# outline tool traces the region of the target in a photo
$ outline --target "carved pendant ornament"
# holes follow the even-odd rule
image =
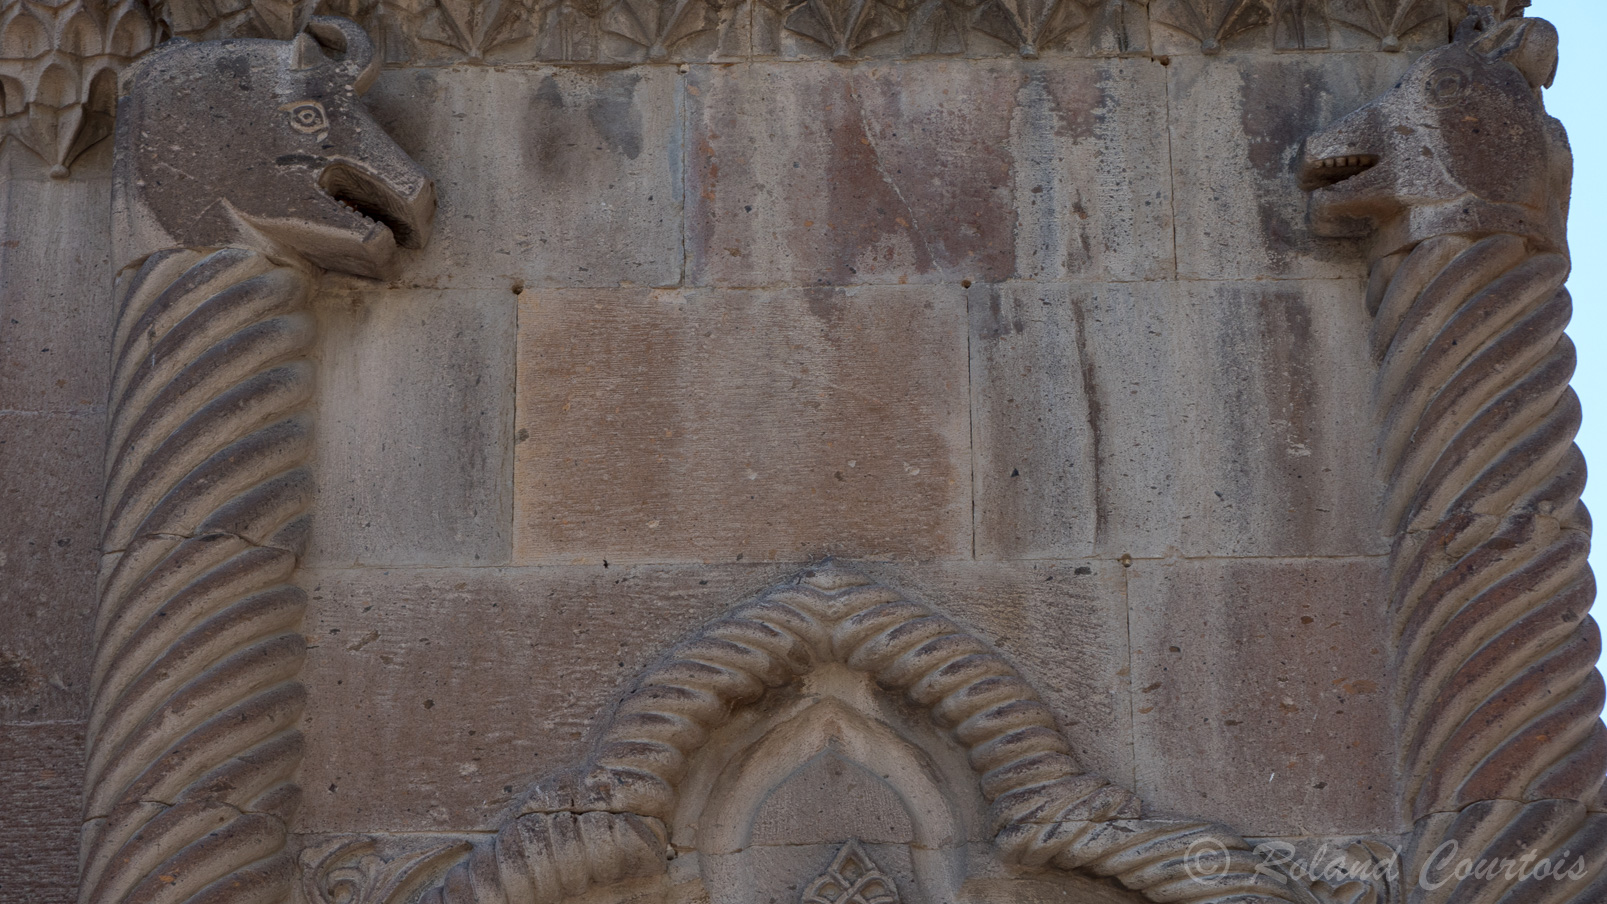
[[[981,3],[761,2],[742,14],[774,25],[770,56],[1129,54],[1172,40],[1213,56],[1252,46],[1301,52],[1353,46],[1421,52],[1397,88],[1307,139],[1301,164],[1314,232],[1370,240],[1369,314],[1384,535],[1388,535],[1395,797],[1410,834],[1397,852],[1375,839],[1358,845],[1377,861],[1398,857],[1398,878],[1310,876],[1272,866],[1234,826],[1149,811],[1135,793],[1089,771],[1038,689],[987,640],[930,604],[831,560],[798,573],[698,628],[630,683],[580,759],[527,783],[490,831],[447,838],[298,838],[307,592],[296,580],[308,538],[318,327],[311,306],[323,273],[382,279],[431,238],[436,186],[362,104],[384,61],[663,61],[722,58],[736,3],[418,3],[387,0],[343,8],[383,37],[321,5],[247,3],[48,7],[6,4],[0,65],[7,131],[61,172],[114,123],[115,328],[81,851],[80,904],[548,904],[577,899],[860,904],[1015,899],[988,882],[1025,881],[1090,900],[1196,904],[1556,904],[1607,900],[1607,746],[1589,548],[1568,324],[1566,211],[1572,163],[1564,133],[1540,103],[1556,67],[1556,31],[1514,3],[1498,6],[1406,0],[987,0]],[[1567,874],[1459,874],[1460,862],[1530,855],[1568,864]],[[99,43],[69,42],[58,20],[81,14]],[[752,34],[732,58],[759,56]]]

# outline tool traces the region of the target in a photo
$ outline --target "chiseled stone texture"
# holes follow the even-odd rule
[[[1354,280],[1120,284],[1026,283],[971,287],[977,554],[983,558],[1020,559],[1134,555],[1325,556],[1383,553],[1388,545],[1375,527],[1379,488],[1368,444],[1370,379],[1361,283]]]
[[[1352,834],[1401,831],[1394,810],[1392,708],[1388,699],[1388,632],[1381,598],[1386,559],[1371,557],[1353,559],[1136,561],[1128,573],[1137,790],[1152,812],[1223,821],[1245,835]]]
[[[532,778],[581,760],[592,732],[640,671],[695,629],[796,571],[798,564],[761,565],[309,570],[300,578],[310,591],[307,738],[301,831],[450,831],[493,828],[500,808]],[[1113,563],[1013,567],[979,563],[956,563],[937,567],[889,563],[866,569],[875,577],[935,607],[997,644],[1054,708],[1085,765],[1127,785],[1132,775],[1125,668],[1127,616],[1122,600],[1123,570]]]
[[[769,291],[526,291],[521,309],[515,476],[515,563],[807,560],[821,556],[955,558],[971,551],[965,296],[956,288],[890,286]]]
[[[675,68],[653,67],[614,70],[575,68],[509,69],[471,68],[394,70],[384,73],[365,99],[383,128],[435,177],[439,201],[434,236],[427,249],[406,255],[396,285],[447,288],[508,288],[512,285],[561,286],[673,285],[681,279],[681,115]]]
[[[0,413],[0,510],[5,516],[0,525],[0,626],[0,721],[48,721],[83,717],[90,659],[89,640],[95,604],[103,425],[99,417],[19,412]]]
[[[327,291],[317,308],[322,333],[317,470],[321,490],[313,514],[313,540],[307,561],[332,565],[498,565],[507,563],[511,550],[513,380],[517,296],[505,289],[468,291],[408,290]]]
[[[0,717],[0,814],[0,900],[29,904],[69,904],[77,900],[77,848],[83,775],[84,725],[79,722],[44,722],[33,724],[9,724]]]
[[[696,68],[688,75],[687,264],[691,284],[741,287],[959,281],[1071,275],[1115,279],[1158,278],[1171,272],[1171,235],[1163,69],[1149,60],[1056,63],[930,62],[850,67],[761,64]]]
[[[1230,59],[1188,56],[1175,57],[1168,68],[1179,277],[1183,279],[1224,279],[1366,277],[1366,261],[1358,243],[1316,238],[1306,225],[1307,194],[1299,186],[1298,159],[1305,136],[1365,103],[1399,79],[1412,58],[1404,54],[1304,54],[1281,56],[1248,56]]]

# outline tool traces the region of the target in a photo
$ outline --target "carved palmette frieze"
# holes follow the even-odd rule
[[[1607,758],[1599,632],[1588,614],[1596,587],[1587,562],[1591,522],[1580,500],[1586,466],[1573,440],[1579,426],[1580,406],[1569,385],[1576,353],[1563,331],[1571,314],[1564,224],[1572,160],[1560,125],[1546,115],[1538,96],[1556,69],[1556,31],[1542,20],[1507,18],[1488,6],[1461,24],[1455,43],[1423,56],[1393,91],[1307,140],[1313,225],[1333,235],[1375,233],[1375,256],[1367,303],[1373,319],[1379,464],[1386,486],[1382,526],[1393,538],[1390,613],[1395,636],[1396,701],[1401,715],[1398,769],[1403,816],[1416,828],[1407,863],[1408,901],[1495,900],[1532,904],[1607,900],[1607,820],[1601,794]],[[1470,875],[1462,864],[1508,861],[1547,867]],[[1504,124],[1498,135],[1479,126],[1496,119]]]

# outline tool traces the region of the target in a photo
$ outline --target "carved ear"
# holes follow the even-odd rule
[[[1531,18],[1516,18],[1502,23],[1474,42],[1474,49],[1489,59],[1508,62],[1516,67],[1536,90],[1552,85],[1557,69],[1559,36],[1556,28],[1546,20]]]
[[[304,70],[316,68],[331,62],[324,53],[316,40],[310,35],[306,33],[300,33],[293,39],[290,66],[291,70]]]
[[[306,33],[317,39],[318,43],[331,50],[344,55],[340,65],[352,74],[354,90],[359,94],[364,93],[378,77],[380,70],[373,43],[361,26],[348,19],[330,16],[319,16],[311,19],[306,26]]]

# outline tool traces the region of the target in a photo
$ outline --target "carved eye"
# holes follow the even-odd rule
[[[1428,77],[1426,87],[1429,103],[1434,106],[1446,106],[1452,104],[1466,93],[1471,84],[1471,77],[1466,71],[1452,67],[1444,67],[1433,71]]]
[[[311,134],[321,132],[328,128],[327,112],[318,101],[302,101],[284,105],[281,109],[288,111],[292,128],[299,132]]]

